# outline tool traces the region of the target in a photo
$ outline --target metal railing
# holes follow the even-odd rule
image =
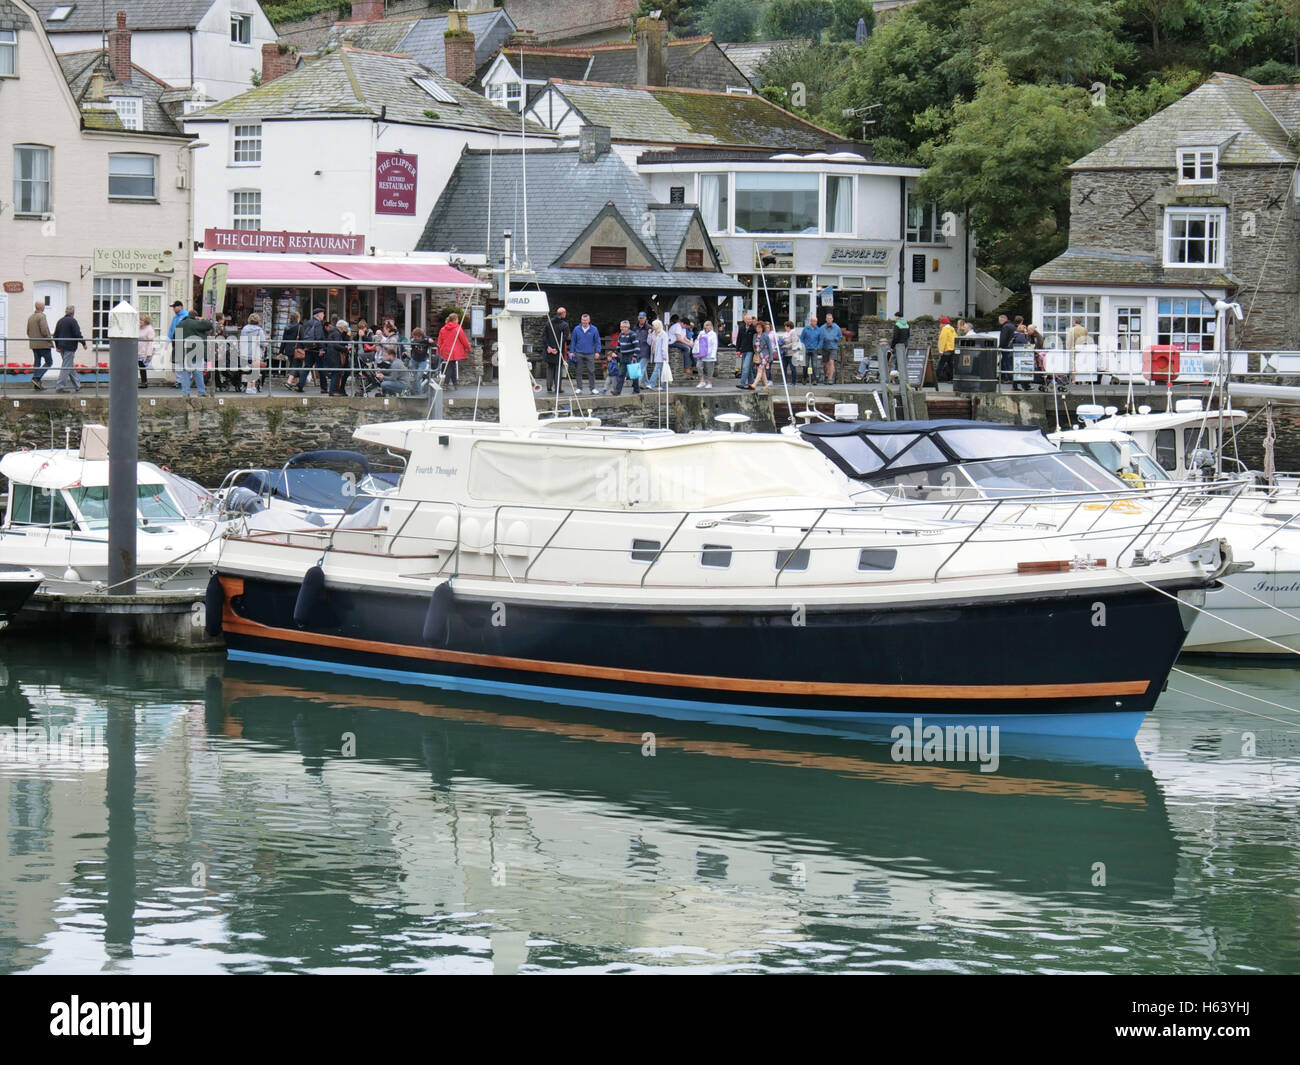
[[[879,571],[878,581],[938,582],[959,556],[976,548],[1044,543],[1062,545],[1061,568],[1073,569],[1130,567],[1210,540],[1239,493],[1209,497],[1199,485],[1175,484],[1148,491],[1078,493],[963,501],[962,508],[976,507],[983,513],[958,521],[936,519],[933,502],[894,500],[840,507],[765,508],[766,522],[757,523],[717,510],[626,510],[500,503],[471,514],[476,530],[491,534],[476,543],[466,543],[467,508],[457,501],[384,497],[393,514],[405,511],[394,530],[347,527],[351,505],[330,528],[244,535],[245,539],[294,547],[321,555],[385,556],[439,563],[429,576],[460,575],[467,553],[484,559],[480,567],[466,576],[522,583],[560,578],[535,576],[540,563],[562,554],[577,555],[585,583],[623,587],[677,587],[682,581],[651,582],[665,560],[693,557],[702,564],[703,545],[675,545],[686,526],[740,530],[771,539],[766,545],[718,547],[737,556],[772,555],[771,583],[754,580],[740,586],[780,588],[783,578],[806,569],[813,557],[879,548],[899,552],[928,550],[941,557],[922,574],[913,568],[903,576],[889,576],[902,567]],[[1068,511],[1057,524],[1028,527],[1014,519],[1028,505],[1049,505]],[[1146,502],[1133,521],[1099,528],[1099,523],[1120,503]],[[642,571],[627,569],[603,582],[589,563],[600,558],[625,560]],[[1066,526],[1081,507],[1092,504],[1100,511],[1085,529],[1071,530]],[[821,572],[819,583],[843,583],[846,576],[869,579],[856,563],[834,576]],[[589,542],[609,534],[612,521],[628,539],[616,545]],[[636,559],[633,539],[647,539],[646,558]],[[522,541],[513,540],[509,531],[521,523],[527,534]],[[441,532],[426,531],[451,517],[455,524]],[[576,532],[577,542],[561,539],[564,531]],[[988,559],[1005,559],[1005,553],[991,552]],[[981,572],[1005,572],[986,564]],[[806,551],[807,562],[791,566]]]
[[[401,366],[386,364],[358,340],[328,341],[298,362],[282,352],[280,343],[264,341],[254,347],[240,344],[239,336],[190,338],[183,342],[154,341],[148,367],[134,366],[132,377],[144,370],[150,388],[169,393],[173,388],[186,392],[181,378],[185,374],[190,393],[197,393],[201,376],[204,393],[246,392],[250,382],[258,394],[288,395],[300,392],[294,382],[301,379],[303,395],[322,390],[321,384],[335,385],[342,394],[360,396],[427,397],[435,384],[441,386],[447,368],[430,344],[430,360],[422,368],[410,362],[410,341],[400,344]],[[0,396],[30,389],[34,380],[48,390],[65,387],[70,393],[89,387],[95,396],[106,396],[110,373],[107,344],[88,338],[66,357],[55,347],[50,348],[50,362],[38,366],[27,337],[0,337]]]

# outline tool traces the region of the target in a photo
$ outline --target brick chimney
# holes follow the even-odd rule
[[[647,18],[637,19],[635,26],[635,32],[637,52],[637,84],[643,86],[665,86],[667,82],[667,23],[661,19]]]
[[[116,26],[108,31],[108,57],[113,80],[124,83],[131,81],[131,32],[126,27],[126,13],[119,10],[116,14]]]
[[[593,163],[611,150],[611,130],[609,126],[599,125],[583,125],[579,131],[578,159],[580,163]]]
[[[380,21],[384,18],[385,0],[352,0],[351,7],[351,21],[367,22]]]
[[[292,48],[286,48],[282,51],[282,45],[272,42],[262,44],[262,61],[261,84],[266,84],[295,69],[298,61],[298,52]]]
[[[444,41],[446,76],[451,80],[463,85],[472,80],[477,70],[474,34],[469,30],[466,12],[451,9],[448,13],[448,28],[444,35]]]

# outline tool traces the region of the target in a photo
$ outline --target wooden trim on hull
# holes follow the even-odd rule
[[[948,685],[925,684],[911,685],[770,680],[674,673],[492,655],[388,643],[269,626],[239,617],[230,605],[233,598],[244,591],[243,579],[221,576],[224,591],[223,630],[253,638],[326,647],[373,655],[453,663],[474,667],[677,688],[746,693],[773,696],[964,701],[1029,700],[1142,696],[1151,688],[1151,680],[1132,680],[1053,684]]]

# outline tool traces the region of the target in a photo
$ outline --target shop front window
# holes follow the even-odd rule
[[[1211,351],[1215,349],[1216,316],[1213,301],[1198,297],[1191,297],[1183,299],[1160,299],[1157,306],[1157,344],[1170,345],[1187,352]]]
[[[1065,349],[1065,337],[1075,318],[1080,319],[1093,341],[1097,340],[1101,324],[1099,296],[1044,295],[1043,300],[1043,310],[1041,328],[1047,348]]]
[[[92,339],[96,346],[107,344],[109,318],[109,314],[114,306],[123,301],[131,301],[135,284],[130,277],[96,277],[93,282],[92,293]]]

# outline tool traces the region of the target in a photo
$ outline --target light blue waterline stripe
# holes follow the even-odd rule
[[[679,716],[698,715],[701,720],[714,720],[719,714],[770,717],[787,717],[911,724],[914,718],[921,715],[927,723],[993,724],[1008,732],[1134,740],[1145,714],[1137,711],[1042,715],[959,714],[927,713],[920,715],[910,711],[829,711],[682,700],[515,683],[358,665],[240,650],[227,649],[231,660],[347,675],[491,695],[503,694],[522,699],[576,705],[625,712],[644,712],[658,706]]]

